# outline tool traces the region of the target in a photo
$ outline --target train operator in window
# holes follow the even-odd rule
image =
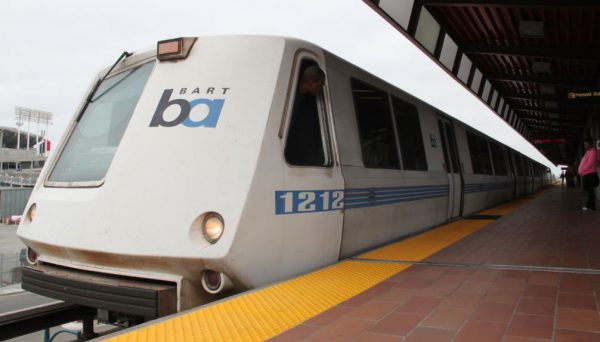
[[[287,143],[285,150],[285,155],[288,162],[294,165],[301,166],[320,166],[324,164],[325,158],[322,145],[320,121],[317,102],[319,97],[322,92],[325,81],[325,73],[317,65],[310,65],[303,70],[301,78],[297,88],[292,114],[290,128],[290,136],[288,136]]]

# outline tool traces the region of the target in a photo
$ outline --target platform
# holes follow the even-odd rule
[[[580,210],[586,196],[579,189],[565,189],[555,186],[548,189],[355,257],[306,275],[143,325],[115,336],[111,341],[156,341],[169,340],[192,341],[203,340],[258,341],[270,339],[276,341],[600,341],[600,322],[597,299],[600,294],[600,213]]]

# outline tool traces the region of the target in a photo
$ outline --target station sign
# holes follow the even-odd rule
[[[532,142],[535,144],[554,143],[563,143],[567,141],[567,139],[563,138],[556,138],[554,139],[536,139]]]
[[[568,100],[571,101],[590,103],[600,103],[600,91],[591,91],[587,92],[569,92],[568,95]]]

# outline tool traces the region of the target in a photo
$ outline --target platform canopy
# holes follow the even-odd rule
[[[584,138],[599,135],[597,122],[600,111],[600,3],[596,0],[473,0],[461,1],[439,0],[363,0],[401,32],[405,34],[533,144],[554,164],[565,164],[573,162]]]

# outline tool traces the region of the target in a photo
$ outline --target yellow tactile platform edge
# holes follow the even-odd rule
[[[424,233],[385,246],[362,254],[356,258],[360,259],[398,261],[421,261],[434,254],[446,247],[462,239],[489,224],[494,220],[482,219],[463,219],[439,227]],[[521,207],[535,197],[533,194],[526,196],[477,213],[477,215],[496,215],[503,216]]]
[[[489,209],[483,211],[478,213],[480,215],[498,215],[502,216],[507,214],[521,207],[530,201],[538,196],[545,191],[550,190],[550,187],[546,187],[536,191],[538,192],[528,194],[518,198],[511,201]]]
[[[459,220],[435,229],[395,243],[362,254],[357,257],[359,259],[415,261],[419,261],[424,259],[470,234],[489,224],[493,220]]]
[[[256,291],[210,306],[110,339],[111,341],[262,341],[278,334],[304,321],[309,318],[354,296],[408,267],[407,265],[345,261],[303,276]]]
[[[250,292],[216,304],[203,307],[188,313],[116,336],[107,340],[113,342],[134,341],[263,341],[279,334],[324,311],[362,292],[410,266],[401,264],[378,262],[344,261],[329,267],[262,289]],[[358,257],[364,259],[387,260],[420,261],[489,224],[492,220],[459,220],[411,238],[397,242],[363,254]],[[481,215],[504,215],[520,207],[531,198],[523,198],[483,211]]]
[[[488,209],[477,214],[482,215],[499,215],[503,216],[515,210],[523,205],[528,202],[531,198],[520,198],[510,202]]]

